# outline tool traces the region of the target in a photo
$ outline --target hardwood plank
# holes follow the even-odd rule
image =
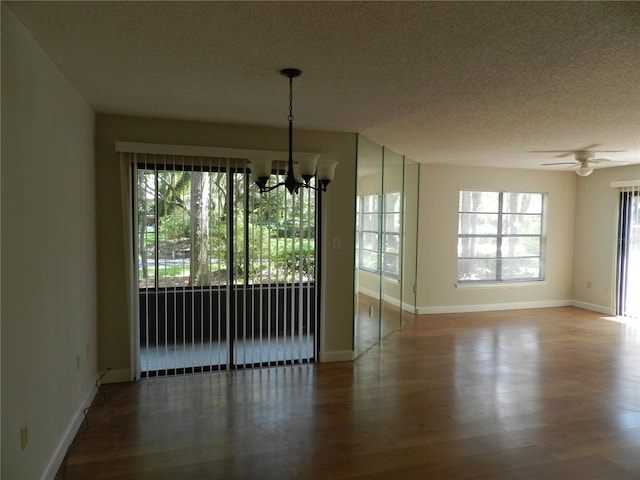
[[[377,478],[500,479],[580,478],[593,479],[638,479],[640,472],[640,328],[610,321],[595,313],[569,307],[533,310],[418,316],[354,362],[257,369],[144,380],[134,384],[105,385],[106,403],[89,411],[89,428],[82,430],[57,478],[76,479],[290,479],[373,479]]]

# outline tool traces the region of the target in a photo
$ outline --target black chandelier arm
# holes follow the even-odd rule
[[[328,180],[319,180],[319,186],[314,186],[309,183],[303,183],[295,182],[294,191],[296,193],[298,193],[299,188],[306,188],[315,191],[327,192],[327,185],[331,182]],[[266,183],[268,181],[268,177],[267,179],[259,179],[255,181],[255,182],[259,189],[260,193],[266,193],[271,191],[281,186],[285,186],[291,193],[293,193],[289,188],[286,181],[280,182],[276,184],[271,186],[267,186]]]
[[[284,181],[271,186],[266,186],[266,182],[262,182],[256,181],[256,184],[259,188],[260,193],[266,193],[271,191],[281,186],[285,185]]]

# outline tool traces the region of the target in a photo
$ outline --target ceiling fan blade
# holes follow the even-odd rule
[[[581,151],[588,151],[594,148],[599,146],[601,144],[594,144],[579,149],[575,149],[553,150],[544,150],[530,151],[530,153],[573,153]]]
[[[531,151],[534,153],[566,153],[564,152],[573,153],[579,151],[588,151],[595,148],[596,147],[600,146],[600,144],[591,144],[593,145],[589,145],[582,148],[575,149],[553,150],[545,150]]]
[[[601,145],[599,144],[593,144],[588,146],[575,150],[571,153],[573,153],[577,151],[589,151]]]
[[[529,151],[529,153],[573,153],[573,151],[563,150],[539,150],[535,151]]]
[[[593,158],[595,159],[590,159],[589,162],[596,163],[601,163],[612,162],[612,160],[604,158]]]
[[[560,154],[553,157],[554,158],[562,158],[575,155],[575,153],[576,152],[563,150],[563,151],[542,150],[537,150],[539,151],[529,151],[529,153],[556,153]]]
[[[573,161],[575,162],[562,162],[544,163],[540,165],[542,166],[563,165],[578,165],[581,163]]]
[[[528,153],[555,153],[560,154],[555,156],[552,158],[561,158],[565,157],[574,156],[576,152],[574,151],[557,151],[546,150],[542,151],[531,151]]]

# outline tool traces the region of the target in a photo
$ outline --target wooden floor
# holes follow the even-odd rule
[[[83,430],[58,478],[77,479],[512,479],[640,479],[640,328],[606,320],[599,314],[568,307],[517,311],[419,316],[353,363],[307,365],[145,380],[134,384],[105,385],[106,403],[89,411],[89,427]]]

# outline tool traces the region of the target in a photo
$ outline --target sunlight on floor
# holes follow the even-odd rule
[[[640,319],[632,317],[620,316],[602,316],[601,319],[614,322],[623,324],[635,327],[640,327]]]

